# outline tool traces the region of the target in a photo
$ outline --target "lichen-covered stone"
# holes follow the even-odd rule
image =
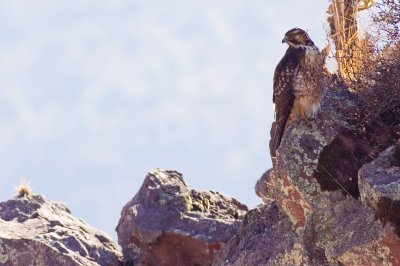
[[[0,203],[0,265],[8,265],[12,266],[27,265],[122,265],[121,251],[118,246],[107,236],[102,232],[93,228],[83,221],[72,216],[67,206],[61,203],[50,201],[39,195],[29,195],[31,196],[19,197]]]
[[[325,192],[339,191],[345,195],[358,198],[360,194],[358,184],[358,171],[360,167],[371,160],[371,154],[378,152],[386,145],[393,143],[390,132],[390,128],[380,117],[366,130],[360,130],[353,123],[360,118],[363,108],[357,96],[349,92],[343,86],[335,85],[327,90],[322,103],[322,109],[316,118],[308,121],[300,120],[289,126],[283,136],[282,142],[276,153],[273,172],[269,171],[269,177],[264,176],[264,181],[259,180],[257,194],[263,197],[267,197],[274,199],[299,230],[303,230],[309,216],[319,203],[316,199]],[[381,138],[377,138],[378,132],[385,132],[380,134]],[[264,186],[269,182],[274,186]]]
[[[123,249],[124,259],[125,264],[132,265],[210,265],[215,254],[225,242],[229,240],[236,231],[242,218],[247,211],[247,207],[236,200],[213,191],[200,192],[190,189],[185,182],[179,172],[157,169],[148,173],[138,193],[123,208],[117,230],[119,242]]]
[[[274,158],[274,169],[268,170],[256,184],[256,193],[266,203],[274,201],[284,215],[283,219],[289,220],[291,225],[290,230],[296,234],[291,239],[299,247],[296,251],[302,259],[300,263],[291,261],[283,265],[400,265],[400,244],[399,240],[400,222],[400,183],[399,179],[400,155],[399,143],[384,152],[376,159],[370,163],[373,156],[395,142],[391,134],[392,126],[386,124],[382,117],[377,116],[372,124],[361,130],[354,122],[359,120],[363,109],[361,103],[342,86],[326,92],[322,108],[317,118],[309,121],[301,120],[288,127]],[[235,248],[231,248],[226,258],[239,258],[243,248],[237,244]],[[237,243],[251,242],[251,237],[236,235],[239,239]],[[269,245],[261,242],[253,251],[254,255]],[[270,232],[264,235],[265,239],[275,238]],[[255,229],[259,228],[256,221],[251,221]],[[263,261],[261,265],[270,265],[271,261]],[[220,259],[219,265],[224,265]]]
[[[385,248],[381,242],[382,238],[387,237],[389,233],[393,231],[390,227],[385,228],[375,217],[374,211],[362,202],[338,192],[326,192],[318,198],[320,202],[317,208],[314,209],[306,223],[304,235],[304,245],[313,264],[320,265],[328,264],[334,265],[345,260],[342,258],[348,258],[353,257],[349,254],[360,256],[373,256],[380,257],[379,253],[369,247],[373,245],[381,248]],[[388,252],[388,256],[396,257],[398,255]]]
[[[379,238],[363,245],[354,245],[336,259],[340,263],[339,265],[353,266],[366,265],[384,265],[391,266],[400,265],[400,240],[399,238],[391,227],[387,227],[379,232]],[[364,235],[368,233],[369,232],[365,232]]]
[[[274,199],[274,193],[272,188],[276,188],[276,182],[277,182],[275,173],[273,168],[268,170],[267,170],[257,182],[255,186],[255,191],[256,195],[260,197],[263,201],[263,202],[267,204],[273,201]]]
[[[228,241],[217,254],[213,262],[213,266],[232,266],[275,265],[308,265],[308,259],[301,240],[295,230],[295,228],[287,216],[282,213],[275,202],[270,203],[272,204],[260,206],[248,212],[235,236]]]
[[[351,144],[351,139],[347,140],[345,133],[351,129],[350,123],[346,122],[343,115],[339,111],[338,94],[347,99],[348,103],[352,101],[351,95],[342,89],[337,91],[328,91],[323,102],[323,109],[316,119],[308,121],[302,120],[289,127],[284,135],[275,160],[273,174],[277,176],[274,180],[276,186],[270,188],[265,194],[272,195],[278,204],[299,230],[303,229],[308,217],[317,203],[316,196],[325,191],[339,191],[356,197],[358,193],[357,186],[357,160],[351,160],[354,156]],[[338,167],[341,161],[346,163]],[[352,166],[356,171],[349,171]],[[347,141],[347,146],[343,143]]]
[[[366,203],[374,209],[377,217],[385,223],[390,222],[396,229],[397,234],[400,235],[400,140],[398,143],[388,148],[384,151],[374,160],[370,163],[365,165],[360,169],[358,183],[359,181],[361,200]]]

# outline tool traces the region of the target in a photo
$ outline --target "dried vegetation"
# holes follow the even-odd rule
[[[357,128],[359,135],[372,141],[376,147],[370,157],[373,157],[386,146],[400,138],[400,33],[399,29],[400,23],[400,0],[367,0],[363,1],[349,0],[332,0],[328,12],[328,21],[330,29],[330,36],[335,46],[335,57],[338,64],[338,75],[348,88],[357,95],[360,107],[357,121],[352,121]],[[358,20],[361,12],[368,18],[369,25],[359,24]]]

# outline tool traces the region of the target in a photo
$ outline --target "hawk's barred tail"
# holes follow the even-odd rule
[[[276,157],[276,151],[280,145],[284,132],[287,126],[288,122],[290,122],[290,115],[291,109],[287,108],[285,109],[287,110],[283,110],[280,116],[273,123],[271,127],[271,133],[270,131],[271,137],[270,142],[269,144],[271,157],[274,158]],[[291,106],[293,105],[294,97],[290,97],[289,99],[289,103],[287,103]]]
[[[276,150],[278,145],[279,147],[279,142],[277,146],[276,140],[277,128],[276,122],[273,122],[272,126],[271,127],[271,131],[270,133],[271,137],[269,143],[270,153],[272,158],[276,157]]]
[[[282,121],[282,118],[281,120],[273,122],[271,129],[271,137],[269,145],[270,149],[271,157],[276,157],[276,151],[278,148],[281,142],[287,120],[286,118],[286,121]]]

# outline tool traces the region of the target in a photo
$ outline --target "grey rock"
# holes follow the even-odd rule
[[[398,203],[399,196],[398,169],[400,162],[400,152],[394,148],[387,150],[377,159],[370,163],[372,156],[395,142],[392,132],[394,128],[390,121],[378,116],[365,128],[358,128],[357,121],[362,120],[364,104],[353,94],[349,92],[342,86],[336,86],[326,91],[321,110],[317,118],[309,121],[300,120],[287,128],[273,162],[274,168],[267,171],[256,184],[256,193],[266,203],[274,201],[284,217],[273,217],[271,223],[277,224],[279,219],[291,221],[287,226],[288,230],[297,234],[291,236],[293,242],[297,244],[296,253],[301,260],[287,261],[283,265],[384,265],[398,265],[400,261],[399,215],[400,211]],[[243,249],[238,245],[229,245],[229,253],[218,254],[217,258],[226,258],[226,262],[237,263],[231,258],[240,258]],[[242,243],[251,242],[252,238],[238,233],[234,238],[239,238]],[[263,238],[275,241],[276,235],[266,230]],[[253,250],[253,255],[269,247],[267,242]],[[254,229],[259,228],[258,218],[249,222]],[[274,242],[276,246],[287,244],[289,239],[283,238],[280,243]],[[263,265],[273,265],[273,260],[259,262]],[[217,265],[230,265],[222,260],[216,261]]]
[[[306,253],[310,260],[310,265],[368,265],[369,262],[376,262],[378,266],[380,261],[388,262],[397,260],[398,256],[393,248],[400,243],[392,228],[389,227],[385,228],[375,217],[374,211],[360,201],[336,191],[317,197],[319,204],[315,206],[306,223],[304,232],[302,234]],[[384,242],[386,238],[391,238],[395,244]],[[382,254],[381,250],[388,250]],[[373,246],[377,249],[370,248]]]
[[[274,193],[273,192],[270,188],[276,187],[276,183],[277,181],[275,175],[274,168],[267,170],[257,182],[255,186],[255,191],[256,195],[260,197],[263,201],[266,205],[267,204],[273,201],[274,197]]]
[[[366,203],[374,209],[378,218],[385,223],[390,222],[396,229],[397,234],[400,235],[400,140],[398,143],[388,148],[384,151],[375,159],[370,163],[365,165],[360,169],[358,182],[360,190],[361,200]]]
[[[221,194],[213,191],[200,192],[190,189],[185,182],[181,174],[175,171],[157,169],[148,173],[140,189],[130,202],[126,204],[121,213],[121,217],[116,230],[118,234],[118,240],[123,249],[124,263],[128,265],[210,265],[215,254],[225,242],[233,236],[239,226],[241,219],[247,211],[247,207],[233,198]]]
[[[90,226],[83,221],[72,216],[70,211],[67,206],[61,203],[50,201],[39,195],[29,195],[31,196],[17,197],[4,202],[0,203],[0,265],[11,265],[9,266],[29,265],[122,265],[122,259],[120,248],[107,236],[102,232]]]
[[[323,100],[322,109],[317,118],[307,121],[301,120],[288,127],[284,135],[280,146],[277,151],[277,155],[274,161],[274,169],[269,170],[268,176],[264,175],[259,181],[257,187],[257,194],[264,198],[268,197],[274,199],[298,229],[304,228],[308,217],[319,202],[316,197],[322,193],[332,191],[339,191],[354,197],[358,197],[357,172],[359,160],[355,155],[353,135],[350,133],[353,128],[345,118],[344,111],[345,105],[357,109],[357,105],[353,100],[353,95],[349,93],[343,87],[339,87],[335,90],[328,90]]]
[[[271,204],[263,205],[251,210],[246,214],[240,227],[235,236],[226,243],[217,254],[213,262],[213,266],[232,266],[275,265],[308,265],[308,258],[305,254],[301,239],[296,232],[295,228],[287,216],[282,213],[275,202],[271,202]]]

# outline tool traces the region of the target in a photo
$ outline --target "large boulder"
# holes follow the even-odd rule
[[[12,266],[27,265],[68,265],[72,266],[79,265],[122,265],[122,258],[120,248],[104,233],[90,226],[82,220],[75,218],[71,213],[67,206],[61,203],[50,201],[39,195],[22,194],[5,202],[0,203],[0,265],[8,265]]]
[[[359,123],[363,120],[364,103],[357,97],[338,84],[326,91],[321,110],[317,118],[309,121],[301,120],[287,128],[273,162],[275,167],[267,171],[256,184],[256,194],[261,197],[266,204],[276,204],[284,217],[272,219],[288,219],[291,223],[290,231],[296,233],[291,240],[298,245],[297,253],[300,261],[287,263],[290,265],[371,265],[400,265],[399,213],[400,185],[399,179],[400,151],[396,145],[383,152],[376,160],[370,162],[378,154],[396,141],[395,126],[383,116],[378,115],[368,124]],[[216,262],[228,261],[242,252],[241,244],[229,244],[216,256]],[[251,251],[255,254],[269,247],[268,241],[260,244]],[[275,234],[259,231],[260,238],[276,239]],[[276,265],[274,255],[268,259],[257,265]],[[253,229],[258,229],[263,222],[254,218],[250,224]],[[251,242],[254,237],[240,236],[236,235],[242,243]],[[288,239],[282,238],[280,243],[274,243],[279,247],[288,243]],[[292,254],[291,247],[284,249],[280,254]],[[240,265],[255,265],[243,260]]]
[[[322,104],[323,110],[315,120],[301,120],[288,127],[284,135],[280,146],[277,151],[273,169],[269,173],[269,181],[276,185],[266,187],[266,192],[258,191],[259,195],[268,195],[274,199],[295,225],[295,227],[303,230],[308,217],[319,204],[319,200],[315,200],[324,192],[341,191],[349,196],[358,197],[357,179],[358,159],[355,155],[355,142],[351,133],[352,128],[351,124],[347,122],[342,113],[344,103],[348,109],[352,108],[355,114],[358,107],[354,100],[352,95],[343,88],[328,91]]]
[[[301,120],[288,127],[283,137],[282,142],[276,153],[277,155],[274,161],[274,168],[268,172],[269,177],[263,176],[256,188],[256,193],[264,199],[268,197],[274,199],[292,221],[299,230],[304,229],[307,219],[314,209],[318,209],[320,204],[320,197],[335,191],[339,191],[348,196],[357,199],[360,194],[358,184],[358,172],[359,168],[370,161],[372,155],[380,152],[383,148],[392,145],[394,141],[390,126],[386,125],[379,116],[365,129],[358,128],[359,122],[363,116],[364,104],[357,96],[349,92],[343,85],[336,84],[327,90],[322,103],[322,109],[317,118],[309,121]],[[266,186],[267,183],[276,184],[272,186]]]
[[[130,202],[126,204],[121,213],[121,217],[116,230],[118,234],[118,240],[123,249],[124,261],[125,265],[211,265],[215,253],[234,235],[244,215],[247,211],[247,207],[233,198],[211,191],[200,192],[190,189],[185,182],[181,174],[175,171],[157,169],[148,173],[140,189]]]

